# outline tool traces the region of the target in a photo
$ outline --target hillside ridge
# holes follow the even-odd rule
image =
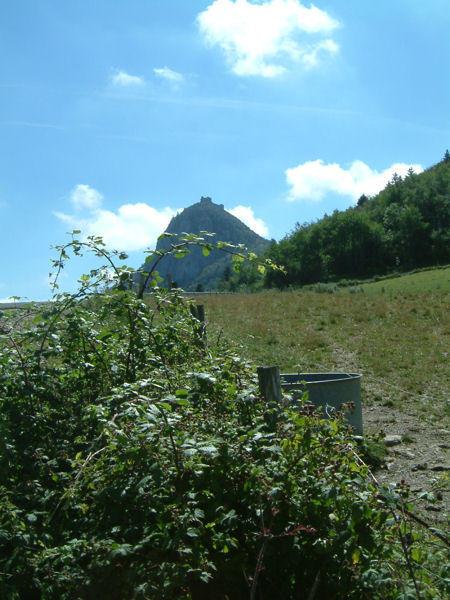
[[[251,251],[262,254],[271,243],[253,231],[239,219],[224,209],[224,204],[215,204],[209,196],[201,196],[200,201],[187,207],[171,219],[165,233],[178,234],[188,233],[197,234],[204,232],[215,234],[215,240],[235,244],[242,244]],[[178,286],[190,291],[202,289],[207,290],[216,288],[226,269],[231,263],[231,257],[217,250],[213,250],[208,257],[203,256],[201,248],[193,247],[188,255],[182,260],[169,256],[165,257],[158,266],[159,275],[167,281],[168,274]],[[168,250],[173,242],[173,238],[162,237],[158,241],[156,250]]]
[[[370,198],[363,194],[355,205],[344,211],[337,210],[313,223],[297,223],[293,231],[277,243],[272,243],[268,251],[268,257],[276,263],[286,268],[286,272],[268,272],[265,283],[266,287],[302,286],[319,282],[334,282],[347,279],[362,279],[420,268],[449,264],[450,260],[450,153],[446,151],[444,159],[435,165],[417,175],[411,168],[404,178],[394,173],[391,181],[375,196]]]

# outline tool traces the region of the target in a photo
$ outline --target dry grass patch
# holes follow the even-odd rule
[[[441,292],[418,292],[365,294],[343,291],[330,294],[323,294],[310,291],[286,292],[267,292],[247,295],[205,296],[202,300],[205,305],[211,340],[218,332],[242,346],[243,353],[258,364],[278,364],[283,372],[331,371],[338,370],[361,372],[364,376],[363,383],[366,403],[378,400],[399,403],[410,401],[424,406],[428,414],[443,415],[448,395],[448,369],[449,327],[448,294]]]

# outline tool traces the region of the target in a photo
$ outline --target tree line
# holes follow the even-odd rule
[[[265,255],[276,263],[285,267],[285,271],[267,271],[262,285],[266,288],[308,285],[318,282],[333,282],[345,279],[364,279],[396,272],[403,272],[418,268],[450,263],[450,155],[447,149],[442,161],[420,174],[416,174],[411,168],[404,178],[396,174],[383,190],[372,198],[362,195],[355,206],[343,211],[336,211],[313,223],[296,224],[293,230],[278,242],[273,241]],[[250,267],[231,277],[227,272],[220,285],[222,289],[236,289],[254,286],[257,279],[257,272]]]

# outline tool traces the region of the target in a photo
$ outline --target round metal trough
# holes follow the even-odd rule
[[[306,373],[302,374],[281,374],[280,377],[282,390],[299,398],[307,390],[309,398],[309,403],[314,404],[317,408],[321,407],[324,415],[332,416],[333,412],[340,410],[342,405],[350,402],[354,403],[354,408],[346,413],[347,422],[353,426],[357,435],[362,435],[363,431],[362,418],[361,389],[360,384],[362,374],[334,373]]]

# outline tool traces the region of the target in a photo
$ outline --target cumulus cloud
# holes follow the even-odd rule
[[[267,238],[269,235],[269,231],[267,226],[262,219],[255,217],[254,212],[251,208],[245,206],[239,205],[234,208],[227,211],[239,219],[255,232],[261,236]]]
[[[396,163],[380,172],[371,168],[362,161],[356,160],[346,169],[335,163],[324,164],[321,159],[309,161],[285,171],[286,180],[290,188],[287,200],[294,201],[300,200],[313,201],[321,201],[329,192],[350,197],[354,202],[363,194],[370,196],[374,195],[381,191],[393,177],[394,173],[404,177],[411,167],[417,174],[423,171],[423,167],[419,164]]]
[[[300,0],[268,0],[256,3],[248,0],[215,0],[207,9],[199,14],[197,18],[198,26],[208,45],[220,47],[224,52],[233,72],[237,75],[244,76],[257,75],[265,77],[274,77],[283,73],[286,68],[282,63],[285,59],[303,64],[306,69],[317,65],[320,56],[334,54],[338,51],[338,45],[331,39],[316,39],[333,31],[340,24],[325,12],[312,5],[308,8],[302,5]],[[311,36],[311,42],[305,40],[306,35]]]
[[[70,196],[76,214],[71,215],[60,212],[54,213],[61,221],[73,228],[81,230],[83,235],[101,235],[108,247],[130,252],[156,246],[157,237],[167,228],[171,218],[178,212],[168,207],[158,210],[144,203],[124,204],[115,212],[101,208],[103,197],[97,190],[87,185],[79,185],[75,187]]]
[[[92,210],[98,208],[101,204],[103,200],[103,196],[96,190],[87,185],[83,184],[79,184],[72,190],[70,198],[72,203],[76,209],[88,208]]]
[[[329,40],[324,40],[310,47],[304,49],[301,55],[301,59],[304,64],[307,68],[311,68],[317,65],[320,61],[320,57],[327,54],[335,54],[339,51],[339,47],[333,40],[327,39]]]
[[[136,86],[142,85],[144,83],[144,79],[141,77],[129,74],[123,71],[119,71],[114,75],[112,77],[112,81],[113,85],[121,87]]]
[[[153,70],[156,76],[158,77],[174,83],[181,83],[184,79],[184,75],[175,71],[165,66],[161,68],[154,68]]]

